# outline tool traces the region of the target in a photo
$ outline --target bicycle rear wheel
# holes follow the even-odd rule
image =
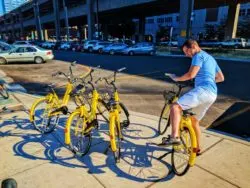
[[[52,111],[56,110],[52,105],[51,103],[47,103],[47,98],[46,100],[45,98],[38,103],[37,103],[34,109],[33,120],[32,122],[35,127],[39,132],[44,133],[49,133],[53,131],[58,124],[59,122],[60,115],[50,116],[49,115]]]
[[[9,98],[9,94],[5,84],[0,84],[0,94],[4,99],[8,99]]]
[[[90,132],[86,133],[85,131],[87,126],[86,127],[86,123],[84,123],[84,117],[80,117],[80,112],[74,112],[76,113],[72,113],[68,120],[70,125],[69,129],[70,139],[70,148],[75,154],[79,156],[83,156],[87,154],[91,146],[91,134]]]
[[[161,136],[162,135],[167,131],[167,129],[170,125],[170,104],[168,103],[166,103],[163,108],[161,114],[158,125],[158,132]]]
[[[193,152],[192,142],[191,140],[192,136],[188,128],[184,128],[184,129],[180,131],[180,135],[181,143],[180,145],[173,146],[173,150],[172,154],[171,159],[173,170],[174,171],[176,175],[181,176],[185,174],[188,171],[190,167],[189,162],[191,156],[192,150]]]

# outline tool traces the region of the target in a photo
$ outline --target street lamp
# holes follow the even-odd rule
[[[66,5],[65,0],[63,0],[63,5],[65,13],[65,23],[67,35],[67,41],[69,41],[69,29],[68,16],[68,10]]]

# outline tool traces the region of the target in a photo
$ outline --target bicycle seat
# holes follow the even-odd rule
[[[187,109],[189,110],[183,110],[183,114],[184,116],[188,115],[192,116],[196,114],[192,112],[192,109]]]

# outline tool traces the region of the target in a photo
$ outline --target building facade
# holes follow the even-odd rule
[[[203,36],[206,35],[206,30],[207,26],[217,27],[226,22],[227,17],[228,13],[228,6],[224,6],[222,7],[214,8],[210,9],[206,9],[194,10],[192,14],[191,21],[191,29],[192,37],[198,40],[201,35]],[[179,13],[173,13],[171,14],[167,14],[158,16],[148,17],[146,18],[145,29],[145,35],[152,36],[154,43],[157,39],[157,32],[162,28],[163,28],[170,31],[172,26],[172,38],[175,40],[180,33],[179,22]],[[250,16],[250,3],[245,3],[247,4],[241,4],[239,16],[239,22],[246,16]]]

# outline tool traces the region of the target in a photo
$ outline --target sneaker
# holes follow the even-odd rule
[[[180,145],[181,143],[181,142],[180,138],[176,137],[174,138],[169,135],[168,137],[163,137],[162,139],[162,143],[158,145],[161,146],[165,146],[176,145]]]

